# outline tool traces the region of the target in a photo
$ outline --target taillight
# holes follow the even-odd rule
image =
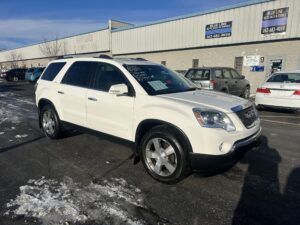
[[[293,94],[294,95],[300,95],[300,90],[296,90]]]
[[[214,80],[210,80],[210,87],[213,89],[217,82]]]
[[[263,93],[268,94],[272,92],[267,88],[257,88],[257,91],[255,92],[259,93]]]

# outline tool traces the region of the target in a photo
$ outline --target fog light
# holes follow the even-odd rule
[[[232,144],[225,142],[223,143],[219,146],[219,150],[223,153],[227,153],[231,150]]]

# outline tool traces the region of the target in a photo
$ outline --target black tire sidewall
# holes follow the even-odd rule
[[[47,105],[48,106],[45,106],[41,109],[40,118],[41,123],[44,134],[48,137],[52,139],[56,139],[59,138],[60,133],[61,129],[60,121],[58,116],[55,110],[51,106]],[[47,133],[44,129],[43,124],[42,126],[43,120],[43,116],[45,112],[50,111],[54,118],[55,126],[55,132],[51,135]]]
[[[158,128],[151,129],[143,138],[141,142],[140,154],[142,162],[146,170],[154,179],[164,183],[171,184],[179,182],[179,181],[185,177],[187,165],[188,163],[186,154],[187,154],[183,148],[183,146],[178,139],[178,137],[172,132],[171,132],[167,129],[160,127],[156,127]],[[146,149],[146,147],[149,141],[154,138],[160,138],[164,139],[170,143],[174,149],[176,154],[177,160],[177,167],[175,171],[172,175],[165,177],[157,175],[155,172],[148,168],[145,155]]]

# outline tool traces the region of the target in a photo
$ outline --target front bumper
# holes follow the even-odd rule
[[[229,153],[222,155],[209,155],[205,154],[191,153],[189,154],[190,158],[191,165],[193,170],[201,171],[206,172],[223,169],[233,165],[243,157],[246,152],[252,149],[260,144],[259,140],[262,132],[262,130],[260,127],[259,131],[252,135],[244,139],[235,142]]]

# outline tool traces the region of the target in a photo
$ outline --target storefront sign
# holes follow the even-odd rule
[[[205,37],[207,39],[221,38],[226,37],[230,37],[232,34],[232,21],[227,21],[229,22],[224,22],[212,24],[210,24],[206,26]]]
[[[266,35],[272,34],[276,34],[285,33],[287,29],[288,16],[289,8],[287,7],[288,8],[283,8],[272,10],[264,11],[263,15],[263,19],[262,24],[261,34]]]
[[[252,55],[254,56],[244,56],[244,66],[259,66],[260,62],[260,56],[256,55]]]
[[[250,72],[264,72],[265,68],[264,66],[251,66],[250,68]]]

